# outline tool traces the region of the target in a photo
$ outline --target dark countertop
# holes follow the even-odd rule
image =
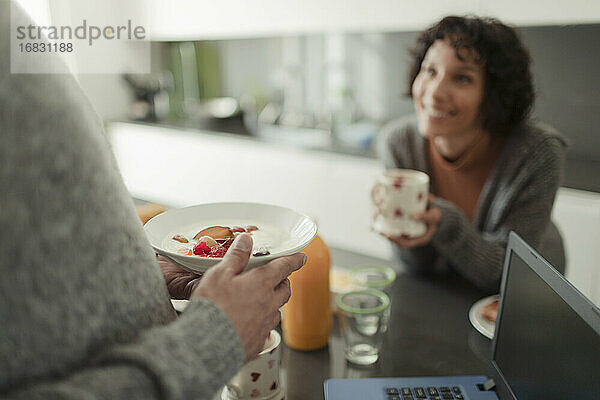
[[[390,323],[379,360],[373,366],[361,367],[347,363],[344,358],[343,342],[336,315],[333,316],[333,327],[328,346],[320,350],[305,352],[293,350],[283,345],[282,383],[287,389],[287,400],[323,399],[323,381],[329,378],[343,378],[409,376],[482,375],[487,374],[491,341],[476,331],[469,322],[468,313],[472,303],[487,295],[457,276],[437,276],[421,277],[404,274],[399,274],[391,290],[392,305]],[[332,249],[332,260],[337,265],[353,266],[364,264],[390,264],[384,260],[358,255],[339,249]]]

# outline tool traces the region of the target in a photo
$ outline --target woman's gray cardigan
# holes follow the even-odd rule
[[[442,210],[442,220],[431,242],[425,246],[408,250],[401,249],[393,245],[395,255],[410,271],[423,272],[441,268],[454,270],[479,287],[488,292],[498,292],[508,235],[512,229],[535,248],[560,270],[564,272],[565,258],[561,236],[550,218],[555,196],[561,180],[566,144],[565,139],[553,129],[539,123],[530,122],[506,137],[499,158],[484,185],[479,198],[474,221],[469,220],[461,209],[452,203],[438,197],[433,203]],[[405,168],[418,170],[431,174],[427,154],[427,139],[419,133],[414,115],[391,122],[383,131],[378,144],[378,151],[387,168]],[[434,186],[432,176],[431,191]]]

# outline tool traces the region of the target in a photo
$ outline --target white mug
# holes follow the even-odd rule
[[[393,169],[384,172],[377,177],[371,192],[371,197],[373,208],[373,220],[372,227],[377,232],[389,235],[410,238],[421,236],[427,231],[424,223],[412,219],[411,215],[416,212],[422,212],[426,210],[429,187],[429,176],[420,171],[405,169]]]
[[[284,400],[285,394],[280,385],[279,375],[281,358],[281,336],[276,330],[272,330],[264,345],[263,350],[259,353],[258,358],[252,360],[245,364],[229,382],[222,392],[221,400]]]

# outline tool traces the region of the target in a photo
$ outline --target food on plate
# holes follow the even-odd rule
[[[270,253],[267,249],[263,248],[262,248],[257,251],[253,253],[253,257],[254,255],[255,257],[269,255]]]
[[[172,235],[172,240],[181,244],[187,244],[187,246],[178,248],[175,250],[178,254],[191,256],[195,256],[217,258],[223,258],[237,235],[244,233],[252,234],[260,229],[257,226],[251,225],[245,227],[235,226],[231,228],[227,226],[215,225],[204,228],[194,235],[193,239],[189,240],[186,236],[179,234]],[[270,253],[266,246],[262,245],[253,254],[254,257],[269,255]]]
[[[173,238],[173,240],[175,240],[181,243],[188,243],[189,241],[188,239],[181,235],[175,235]]]
[[[199,231],[194,237],[195,241],[204,236],[208,236],[212,238],[218,242],[225,242],[229,239],[234,237],[234,234],[229,227],[221,226],[212,226]]]
[[[481,311],[481,316],[487,320],[495,323],[496,322],[498,306],[498,299],[495,299],[490,303],[482,308]]]
[[[209,236],[203,236],[198,239],[198,242],[202,242],[206,243],[209,247],[213,247],[218,245],[219,244],[213,237]]]
[[[208,246],[206,242],[200,241],[193,247],[193,254],[195,255],[207,257],[217,257],[219,258],[224,256],[228,249],[229,248],[218,244],[212,247]]]

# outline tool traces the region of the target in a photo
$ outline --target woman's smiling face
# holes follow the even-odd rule
[[[481,119],[479,114],[484,94],[484,67],[480,64],[469,49],[461,49],[462,61],[456,56],[455,49],[448,40],[437,39],[429,48],[421,65],[420,71],[416,77],[412,86],[412,94],[420,132],[425,136],[429,138],[440,136],[448,138],[474,134],[481,129]]]

